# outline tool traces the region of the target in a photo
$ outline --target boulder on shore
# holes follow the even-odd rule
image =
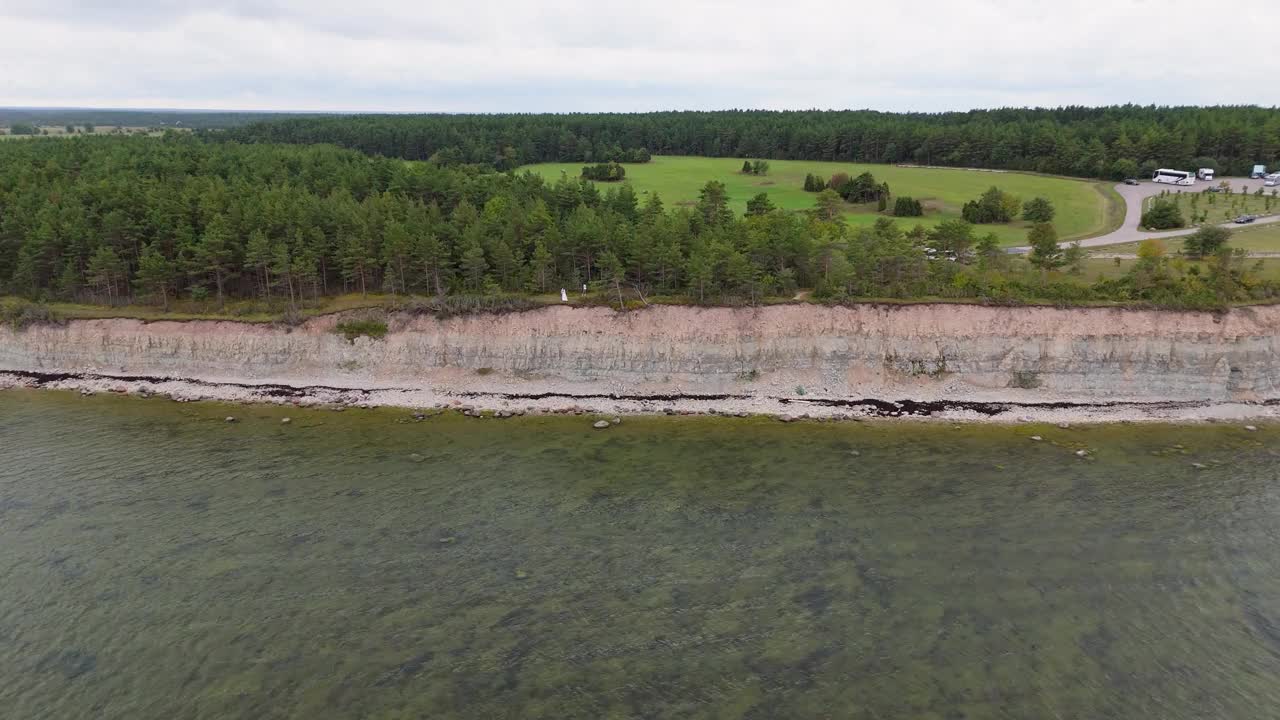
[[[611,427],[611,422],[604,420],[599,420],[592,424],[595,429],[606,429]]]

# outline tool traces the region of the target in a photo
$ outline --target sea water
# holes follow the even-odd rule
[[[308,410],[10,390],[0,395],[0,716],[11,718],[1257,718],[1280,716],[1280,428],[1207,425],[994,426],[901,422],[783,424],[766,419],[638,417],[601,431],[587,417],[465,418],[452,413],[416,422],[406,410]]]

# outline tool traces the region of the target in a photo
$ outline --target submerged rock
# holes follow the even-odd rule
[[[412,462],[419,463],[425,461],[425,457],[422,455],[417,453],[413,453],[408,457]]]
[[[595,429],[606,429],[611,427],[611,422],[604,420],[599,420],[592,424]]]
[[[1087,450],[1080,449],[1075,452],[1077,457],[1088,457],[1089,454]]]
[[[1040,436],[1038,435],[1034,435],[1030,437],[1030,440],[1038,442],[1043,440],[1044,439]]]
[[[232,416],[227,416],[224,420],[224,422],[228,423],[232,423],[236,422],[236,418]]]
[[[622,421],[620,417],[613,417],[611,421],[613,425],[619,425]]]
[[[1253,425],[1247,425],[1243,427],[1247,431],[1254,432],[1252,431],[1257,431],[1257,427]]]
[[[283,417],[281,421],[281,424],[290,424],[291,422],[291,418],[287,417]]]

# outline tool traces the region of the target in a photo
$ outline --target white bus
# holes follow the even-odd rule
[[[1181,185],[1194,185],[1196,179],[1192,173],[1169,169],[1157,169],[1153,175],[1152,181],[1158,183],[1163,183]]]

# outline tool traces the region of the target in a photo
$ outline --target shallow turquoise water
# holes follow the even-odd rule
[[[607,431],[593,431],[585,417],[472,420],[451,415],[413,424],[404,411],[306,411],[8,391],[0,403],[0,718],[1261,718],[1280,712],[1280,428],[1134,426],[1001,428],[890,423],[798,424],[707,418],[633,419]]]

